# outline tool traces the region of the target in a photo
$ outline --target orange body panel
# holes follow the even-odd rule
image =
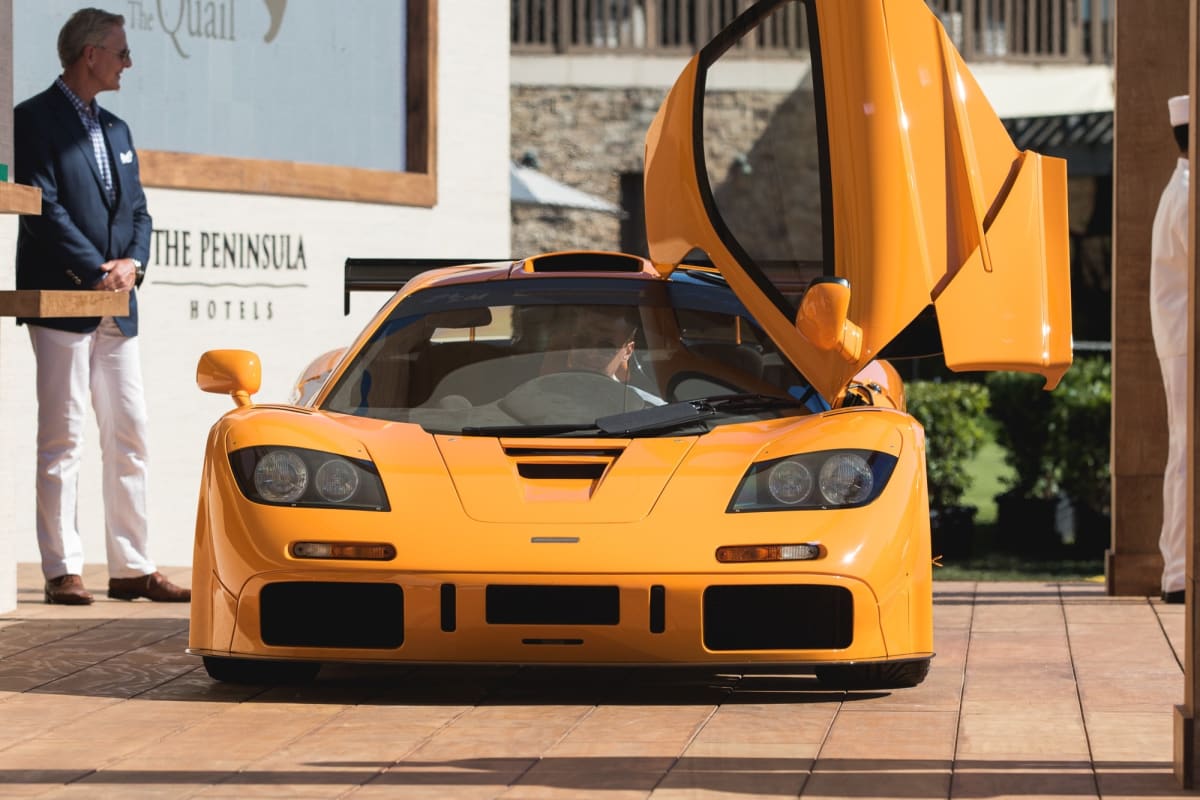
[[[917,458],[919,427],[906,415],[882,409],[830,412],[823,416],[723,427],[704,437],[569,442],[572,450],[590,446],[621,449],[605,475],[588,488],[570,480],[553,493],[520,476],[517,464],[529,457],[505,455],[504,441],[478,437],[430,437],[417,426],[261,407],[231,412],[214,428],[198,525],[196,565],[215,565],[220,578],[195,597],[189,646],[194,652],[255,657],[517,663],[728,663],[732,661],[806,663],[931,655],[931,569],[922,459]],[[701,645],[699,608],[704,588],[714,584],[792,584],[845,586],[855,598],[854,644],[843,651],[711,653]],[[397,650],[330,650],[323,648],[272,647],[263,643],[258,627],[258,591],[277,581],[361,581],[397,584],[405,589],[406,640]],[[790,514],[725,514],[725,506],[747,464],[781,453],[865,446],[901,456],[886,493],[868,507],[810,514],[811,524],[798,531]],[[386,477],[392,513],[271,507],[242,498],[223,454],[232,448],[276,443],[369,455]],[[493,584],[618,585],[622,596],[622,624],[613,628],[483,625],[482,587]],[[289,544],[304,539],[392,542],[400,554],[393,564],[315,562],[291,556]],[[822,545],[826,555],[813,563],[717,564],[716,547],[799,538]],[[437,586],[448,583],[457,586],[460,626],[453,636],[437,630]],[[665,586],[669,598],[665,633],[648,634],[643,612],[651,585]],[[566,650],[522,645],[524,638],[564,638],[568,633],[585,641]],[[521,440],[544,463],[564,440]],[[533,542],[534,537],[572,536],[581,541],[570,546]],[[642,485],[627,504],[614,499],[632,484]],[[875,534],[884,523],[894,534]]]
[[[961,370],[1004,369],[1043,373],[1052,389],[1071,361],[1065,165],[1062,160],[1018,152],[938,21],[921,0],[848,0],[816,4],[820,38],[835,251],[828,267],[851,285],[848,319],[863,332],[862,346],[850,357],[794,330],[797,320],[781,316],[745,272],[730,238],[704,204],[705,188],[697,174],[696,96],[705,54],[696,55],[666,99],[647,136],[646,207],[648,241],[652,257],[666,273],[694,249],[705,251],[776,340],[824,393],[834,396],[926,306],[936,306],[948,367]]]

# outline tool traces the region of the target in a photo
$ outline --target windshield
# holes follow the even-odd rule
[[[689,426],[707,428],[728,422],[807,413],[827,408],[800,374],[782,357],[721,280],[710,275],[697,278],[682,274],[672,282],[595,278],[516,280],[429,288],[401,301],[347,367],[321,405],[326,410],[361,416],[418,423],[431,432],[485,435],[658,435]],[[608,418],[649,409],[654,420],[645,424],[621,416],[617,427]],[[744,399],[717,404],[710,414],[708,402],[734,396]],[[705,413],[696,413],[694,401],[704,401]],[[677,410],[661,408],[687,402]]]

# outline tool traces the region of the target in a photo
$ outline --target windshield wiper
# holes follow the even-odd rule
[[[718,396],[679,402],[597,418],[596,425],[601,432],[611,435],[623,435],[653,431],[669,430],[695,424],[720,414],[734,414],[758,411],[781,407],[802,407],[794,398],[751,393]]]
[[[599,436],[617,436],[681,428],[698,424],[701,431],[705,430],[702,422],[708,418],[723,415],[747,413],[781,407],[804,407],[793,398],[751,393],[714,396],[715,397],[679,402],[601,417],[590,424],[573,423],[529,425],[468,426],[459,431],[460,435],[528,437],[550,437],[577,434],[589,434]]]

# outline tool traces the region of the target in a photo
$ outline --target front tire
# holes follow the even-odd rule
[[[815,672],[819,682],[828,688],[861,690],[868,689],[885,689],[908,688],[919,685],[927,676],[930,665],[930,658],[910,661],[838,665],[831,665],[817,668]]]
[[[229,657],[203,656],[203,664],[209,676],[214,680],[231,683],[260,685],[306,683],[312,681],[318,673],[321,666],[320,662],[304,661],[277,661],[245,659]]]

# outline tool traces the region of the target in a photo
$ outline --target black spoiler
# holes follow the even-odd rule
[[[347,258],[344,267],[344,314],[350,314],[350,292],[355,291],[395,291],[403,287],[409,280],[426,271],[439,268],[474,264],[495,263],[512,260],[491,258],[477,259],[442,259],[434,258],[412,259],[368,258]]]

